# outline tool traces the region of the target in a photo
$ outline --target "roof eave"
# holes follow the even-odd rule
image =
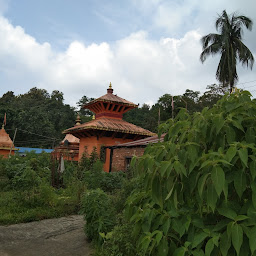
[[[119,132],[129,134],[141,135],[145,136],[149,136],[149,137],[157,135],[155,133],[147,132],[136,132],[127,130],[115,129],[111,129],[103,127],[88,126],[86,127],[76,128],[78,127],[71,128],[62,132],[65,134],[70,133],[72,134],[83,130],[88,130],[92,129],[97,130],[102,130],[106,131]]]
[[[88,109],[90,108],[87,108],[94,104],[98,102],[103,102],[116,103],[121,105],[128,106],[135,108],[139,107],[137,106],[139,105],[127,103],[116,101],[104,99],[97,99],[95,100],[90,102],[84,105],[83,104],[83,108]]]

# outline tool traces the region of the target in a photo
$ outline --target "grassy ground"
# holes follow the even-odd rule
[[[61,191],[53,192],[54,197],[47,202],[42,202],[42,199],[37,196],[27,197],[23,194],[16,192],[10,191],[5,192],[0,192],[0,225],[19,223],[24,222],[28,222],[36,220],[40,220],[48,218],[52,218],[64,216],[72,214],[77,214],[79,210],[79,203],[76,198],[66,194],[65,191]]]

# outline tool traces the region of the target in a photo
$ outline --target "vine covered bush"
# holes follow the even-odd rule
[[[144,188],[135,190],[126,202],[126,213],[134,225],[134,233],[138,236],[137,249],[144,255],[172,255],[176,256],[191,255],[197,256],[210,255],[256,255],[256,146],[255,142],[256,116],[256,102],[252,100],[249,92],[244,91],[225,96],[211,109],[206,108],[200,113],[188,114],[185,110],[181,110],[175,119],[168,121],[159,127],[159,135],[166,133],[164,142],[155,144],[146,148],[144,156],[137,160],[133,159],[131,164],[136,165],[137,172],[144,180]]]

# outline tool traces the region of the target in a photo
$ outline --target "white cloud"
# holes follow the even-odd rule
[[[91,97],[98,97],[104,94],[110,81],[113,83],[114,93],[135,103],[154,102],[166,92],[174,95],[183,93],[187,89],[203,91],[207,85],[215,82],[215,72],[218,58],[210,59],[203,65],[199,62],[199,55],[201,51],[201,46],[199,41],[201,37],[199,30],[192,30],[188,32],[181,38],[162,38],[158,40],[150,40],[146,31],[139,31],[111,44],[104,42],[97,44],[86,45],[82,42],[73,41],[65,51],[61,52],[54,51],[49,43],[39,44],[36,39],[25,33],[24,28],[12,26],[7,19],[0,17],[0,73],[0,95],[12,89],[15,93],[24,93],[34,86],[47,89],[48,91],[59,90],[63,92],[67,103],[74,105],[84,95]],[[250,74],[250,80],[256,79],[255,75]]]

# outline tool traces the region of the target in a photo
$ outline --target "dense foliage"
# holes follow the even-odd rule
[[[75,124],[75,114],[74,109],[64,103],[63,93],[54,90],[50,95],[45,89],[32,88],[29,92],[16,96],[10,91],[4,94],[0,99],[0,114],[3,119],[4,114],[7,113],[7,122],[6,129],[13,139],[14,131],[18,127],[15,143],[16,146],[49,148],[57,144],[63,138],[62,131],[65,129],[71,127]]]
[[[172,112],[174,117],[176,117],[182,108],[186,108],[189,113],[200,112],[205,107],[211,107],[224,95],[227,90],[227,88],[213,84],[208,86],[206,91],[201,96],[199,91],[186,90],[184,94],[175,96],[170,94],[165,94],[159,98],[157,103],[150,107],[149,105],[145,104],[138,108],[130,111],[124,114],[124,119],[129,122],[133,123],[144,128],[154,132],[157,132],[158,125],[166,121],[172,117]],[[172,109],[172,95],[173,97],[174,105],[174,109]]]
[[[159,135],[166,133],[164,141],[147,147],[144,155],[140,159],[133,158],[132,163],[136,176],[130,180],[126,180],[122,188],[112,201],[117,215],[116,224],[111,231],[100,233],[102,245],[97,248],[95,255],[110,256],[172,255],[177,256],[252,255],[256,255],[256,204],[256,187],[255,183],[256,171],[256,149],[255,145],[256,109],[255,100],[251,100],[249,92],[237,92],[231,95],[226,95],[210,109],[206,108],[201,112],[190,114],[183,108],[174,120],[170,119],[159,127]]]
[[[82,199],[82,207],[83,205],[82,212],[86,215],[84,215],[86,222],[85,228],[85,232],[88,238],[95,241],[100,241],[100,232],[108,232],[112,230],[115,224],[115,209],[113,206],[111,198],[103,191],[99,189],[95,189],[97,190],[92,190],[87,192]]]
[[[120,205],[117,201],[116,195],[121,188],[124,183],[125,179],[125,175],[123,172],[111,173],[107,173],[103,171],[103,163],[96,158],[94,152],[89,156],[84,155],[80,164],[80,170],[83,174],[83,179],[86,186],[88,190],[84,194],[81,201],[81,208],[80,213],[84,214],[84,218],[86,221],[85,228],[85,232],[88,238],[92,240],[97,243],[102,242],[102,238],[99,233],[106,233],[111,231],[115,225],[117,220],[115,215],[118,213],[118,209],[123,209],[124,205]]]
[[[144,255],[193,255],[197,256],[206,255],[255,255],[256,245],[256,187],[255,183],[256,171],[256,147],[255,143],[256,109],[255,101],[251,100],[248,92],[237,93],[230,95],[226,95],[211,109],[205,108],[202,112],[190,115],[183,109],[174,120],[170,120],[160,127],[160,134],[166,131],[165,141],[148,147],[145,154],[137,163],[137,170],[144,181],[144,188],[135,190],[133,194],[127,200],[127,214],[131,217],[130,221],[135,225],[134,232],[138,239],[137,248]]]
[[[57,217],[77,213],[80,207],[80,197],[86,186],[77,178],[77,166],[72,163],[66,162],[65,165],[66,169],[62,176],[63,184],[61,188],[57,189],[51,186],[51,170],[50,155],[45,153],[38,155],[34,153],[29,153],[26,157],[14,156],[8,159],[0,159],[0,224],[7,224],[32,221],[46,218]]]

